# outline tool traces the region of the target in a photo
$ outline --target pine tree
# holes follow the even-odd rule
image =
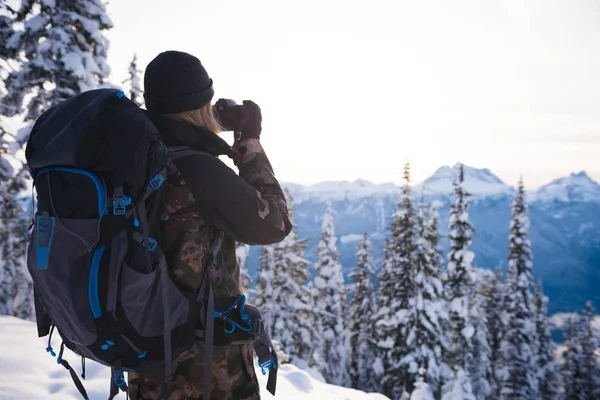
[[[500,395],[500,373],[503,364],[501,350],[501,342],[503,335],[502,315],[504,308],[504,289],[501,270],[498,268],[492,273],[486,271],[483,277],[481,292],[483,299],[482,307],[486,318],[487,328],[487,339],[490,350],[489,361],[490,368],[488,372],[487,380],[490,385],[490,392],[489,399],[494,400],[498,399]]]
[[[24,0],[16,16],[16,21],[23,24],[23,30],[13,33],[6,46],[18,52],[21,68],[10,73],[6,80],[8,95],[3,103],[2,114],[12,116],[25,112],[24,121],[29,123],[35,120],[44,111],[61,101],[84,91],[95,88],[103,84],[110,71],[106,59],[108,41],[103,35],[103,31],[112,28],[112,23],[106,14],[105,5],[99,0]],[[27,140],[28,132],[17,139],[21,145]]]
[[[558,399],[558,379],[554,357],[554,344],[550,332],[550,325],[548,319],[548,310],[547,306],[548,300],[543,294],[541,281],[537,283],[534,297],[535,309],[536,343],[535,349],[537,357],[537,377],[539,384],[539,396],[540,400],[554,400]]]
[[[423,366],[427,374],[427,382],[436,391],[440,390],[444,379],[450,377],[451,371],[442,358],[450,347],[446,335],[449,323],[447,309],[443,294],[442,278],[443,274],[443,258],[439,244],[440,239],[437,210],[434,208],[430,213],[422,200],[419,208],[417,218],[417,234],[415,254],[414,296],[410,301],[410,305],[405,319],[407,355],[400,361],[400,365],[406,365],[410,379],[415,380],[419,371],[419,366]]]
[[[137,62],[137,54],[135,54],[130,64],[128,71],[128,78],[122,83],[130,85],[129,86],[130,99],[136,104],[141,107],[144,105],[143,91],[141,87],[141,81],[140,76],[142,73],[142,71],[138,69]]]
[[[394,400],[401,398],[403,394],[412,383],[408,375],[406,365],[399,363],[409,352],[406,342],[406,316],[415,292],[414,268],[415,264],[415,213],[410,186],[410,167],[407,162],[404,171],[404,179],[405,183],[393,218],[390,235],[386,242],[384,250],[384,263],[378,275],[379,285],[379,311],[374,317],[376,334],[377,358],[375,364],[377,370],[382,372],[380,386],[382,393]]]
[[[454,184],[455,199],[449,211],[449,229],[450,251],[448,255],[447,276],[445,284],[445,295],[449,305],[451,345],[452,350],[448,354],[447,362],[455,372],[451,384],[463,386],[464,380],[469,381],[468,371],[472,358],[472,346],[475,329],[469,322],[470,300],[474,284],[474,273],[472,265],[474,255],[470,248],[474,229],[468,220],[469,195],[464,186],[464,170],[461,164],[458,177]]]
[[[280,344],[282,348],[289,356],[291,361],[298,365],[303,362],[310,365],[314,355],[314,344],[317,335],[314,324],[315,319],[310,288],[307,284],[310,275],[308,269],[310,264],[304,257],[307,239],[298,239],[295,227],[283,241],[273,246],[272,257],[273,275],[271,279],[272,293],[271,305],[272,309],[273,336]],[[291,216],[293,211],[293,198],[286,190],[286,198]],[[259,276],[256,295],[259,296],[259,286],[263,285]]]
[[[564,400],[595,400],[600,399],[600,372],[597,358],[594,353],[598,346],[598,339],[593,331],[592,324],[593,312],[592,303],[588,301],[582,315],[572,319],[568,322],[565,334],[565,339],[566,350],[564,354],[563,374],[564,386]]]
[[[372,280],[373,273],[372,266],[371,243],[365,233],[356,253],[356,267],[348,277],[355,282],[351,289],[351,301],[349,309],[349,323],[351,364],[350,368],[351,384],[353,388],[369,392],[376,390],[376,378],[373,372],[373,366],[374,358],[372,338],[372,326],[371,319],[375,309],[374,290]]]
[[[348,372],[349,360],[349,350],[346,346],[347,342],[346,336],[345,321],[346,295],[344,289],[342,266],[339,260],[340,256],[337,247],[333,217],[329,206],[326,210],[321,230],[321,237],[319,241],[317,253],[317,262],[315,266],[316,275],[314,281],[317,292],[316,305],[321,318],[320,335],[323,339],[323,365],[321,371],[327,382],[343,386],[350,385]]]
[[[518,186],[512,209],[512,218],[510,227],[508,269],[505,290],[505,332],[501,345],[504,363],[502,374],[503,378],[500,399],[539,399],[536,371],[537,367],[535,349],[536,333],[534,319],[532,291],[533,284],[530,242],[528,238],[529,232],[529,222],[523,182],[521,178]]]
[[[583,373],[587,378],[581,390],[589,396],[587,398],[596,400],[600,399],[600,367],[598,364],[598,359],[595,353],[600,344],[599,339],[594,331],[592,324],[594,316],[594,310],[591,301],[587,301],[582,314],[580,336],[579,340],[581,347],[581,362]]]
[[[247,260],[249,255],[250,249],[250,245],[238,243],[236,247],[236,252],[238,260],[240,272],[240,277],[242,285],[244,292],[250,301],[250,287],[252,280],[250,276],[248,271]]]
[[[271,337],[275,339],[274,330],[274,317],[278,310],[278,306],[274,300],[274,291],[273,284],[276,278],[276,267],[274,253],[274,245],[266,245],[261,247],[259,263],[259,270],[257,282],[255,290],[254,305],[260,310],[262,318],[265,324],[265,328]]]
[[[482,277],[476,281],[476,282],[469,312],[469,321],[475,332],[472,338],[472,349],[471,360],[468,366],[468,371],[472,386],[473,395],[478,399],[487,399],[492,393],[491,383],[493,371],[491,362],[492,356],[492,351],[489,342],[490,334],[488,330],[489,321],[485,309],[485,286]]]

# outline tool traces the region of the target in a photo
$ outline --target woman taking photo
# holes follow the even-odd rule
[[[215,233],[219,231],[224,233],[218,268],[213,274],[214,297],[235,297],[243,293],[236,253],[236,242],[257,245],[271,244],[283,240],[292,229],[285,198],[260,141],[262,115],[260,108],[254,102],[244,101],[244,106],[229,106],[223,102],[217,116],[211,101],[214,94],[212,81],[199,60],[190,54],[174,51],[160,53],[147,67],[144,78],[146,108],[166,147],[186,146],[200,151],[199,155],[181,158],[169,173],[163,204],[161,231],[161,243],[172,278],[181,289],[193,294],[197,293],[202,284],[210,245]],[[210,399],[260,399],[259,388],[253,364],[253,353],[251,344],[224,346],[214,346],[211,366]],[[174,400],[203,399],[204,385],[203,378],[205,369],[202,346],[198,345],[173,359],[173,372],[168,398]],[[164,369],[158,369],[146,374],[129,374],[129,393],[132,399],[157,399],[164,379]],[[224,130],[242,132],[232,149],[219,135]],[[239,175],[217,158],[222,155],[232,158],[239,171]]]

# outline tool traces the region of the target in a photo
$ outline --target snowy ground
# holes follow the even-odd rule
[[[46,343],[43,339],[37,338],[36,328],[34,323],[0,315],[0,400],[34,400],[43,399],[78,400],[82,398],[73,384],[68,371],[61,366],[45,351]],[[332,400],[383,400],[387,398],[379,394],[371,394],[326,384],[312,377],[307,373],[290,364],[281,365],[278,377],[277,398],[289,400],[313,398]],[[105,400],[108,396],[110,369],[88,361],[86,368],[86,380],[83,381],[91,400]],[[64,357],[80,374],[80,359],[66,350]],[[265,390],[266,378],[259,373],[263,400],[274,398]],[[59,337],[55,336],[54,349],[59,348]],[[126,399],[123,394],[116,399]]]

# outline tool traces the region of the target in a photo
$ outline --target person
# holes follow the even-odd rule
[[[218,134],[223,130],[220,124],[233,123],[227,115],[219,119],[211,103],[214,93],[212,80],[197,57],[177,50],[160,53],[147,67],[144,76],[146,110],[166,146],[187,146],[205,153],[179,159],[177,168],[171,165],[164,198],[161,228],[161,239],[169,270],[176,284],[183,290],[195,294],[201,286],[209,247],[213,236],[218,229],[224,233],[219,261],[221,265],[214,277],[215,296],[237,296],[243,293],[236,253],[236,242],[257,245],[271,244],[283,240],[292,228],[284,195],[260,141],[262,117],[260,107],[251,101],[243,101],[249,116],[235,148],[230,147]],[[260,399],[260,393],[253,363],[253,352],[251,344],[225,346],[214,346],[211,369],[211,399]],[[203,392],[203,364],[202,343],[173,359],[173,378],[170,385],[170,400],[201,399]],[[129,394],[132,399],[143,400],[157,398],[164,378],[164,369],[157,369],[145,374],[130,373],[128,378]],[[239,170],[239,175],[217,158],[222,155],[230,156]]]

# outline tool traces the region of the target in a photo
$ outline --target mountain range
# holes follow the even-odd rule
[[[551,313],[580,310],[587,299],[591,299],[596,307],[600,308],[600,192],[600,186],[583,171],[553,181],[527,194],[531,224],[530,236],[532,244],[534,277],[542,281],[545,292],[550,297],[549,308]],[[346,276],[354,267],[356,247],[364,232],[368,234],[373,244],[376,269],[381,261],[384,243],[400,190],[394,183],[376,184],[362,180],[351,181],[325,182],[309,186],[294,184],[283,184],[289,189],[294,201],[294,223],[300,236],[309,239],[305,256],[311,261],[315,261],[321,223],[327,206],[332,208],[342,265]],[[500,266],[505,272],[507,263],[509,226],[512,200],[515,190],[487,169],[478,169],[465,166],[465,186],[472,195],[468,216],[475,229],[472,248],[475,253],[475,266],[489,270]],[[443,166],[423,182],[413,187],[415,199],[424,198],[426,202],[436,201],[440,207],[442,236],[448,234],[448,211],[452,201],[453,181],[457,175],[458,165],[453,167]],[[251,277],[256,278],[259,248],[252,248],[248,262]],[[449,244],[445,236],[441,245],[447,252]]]

